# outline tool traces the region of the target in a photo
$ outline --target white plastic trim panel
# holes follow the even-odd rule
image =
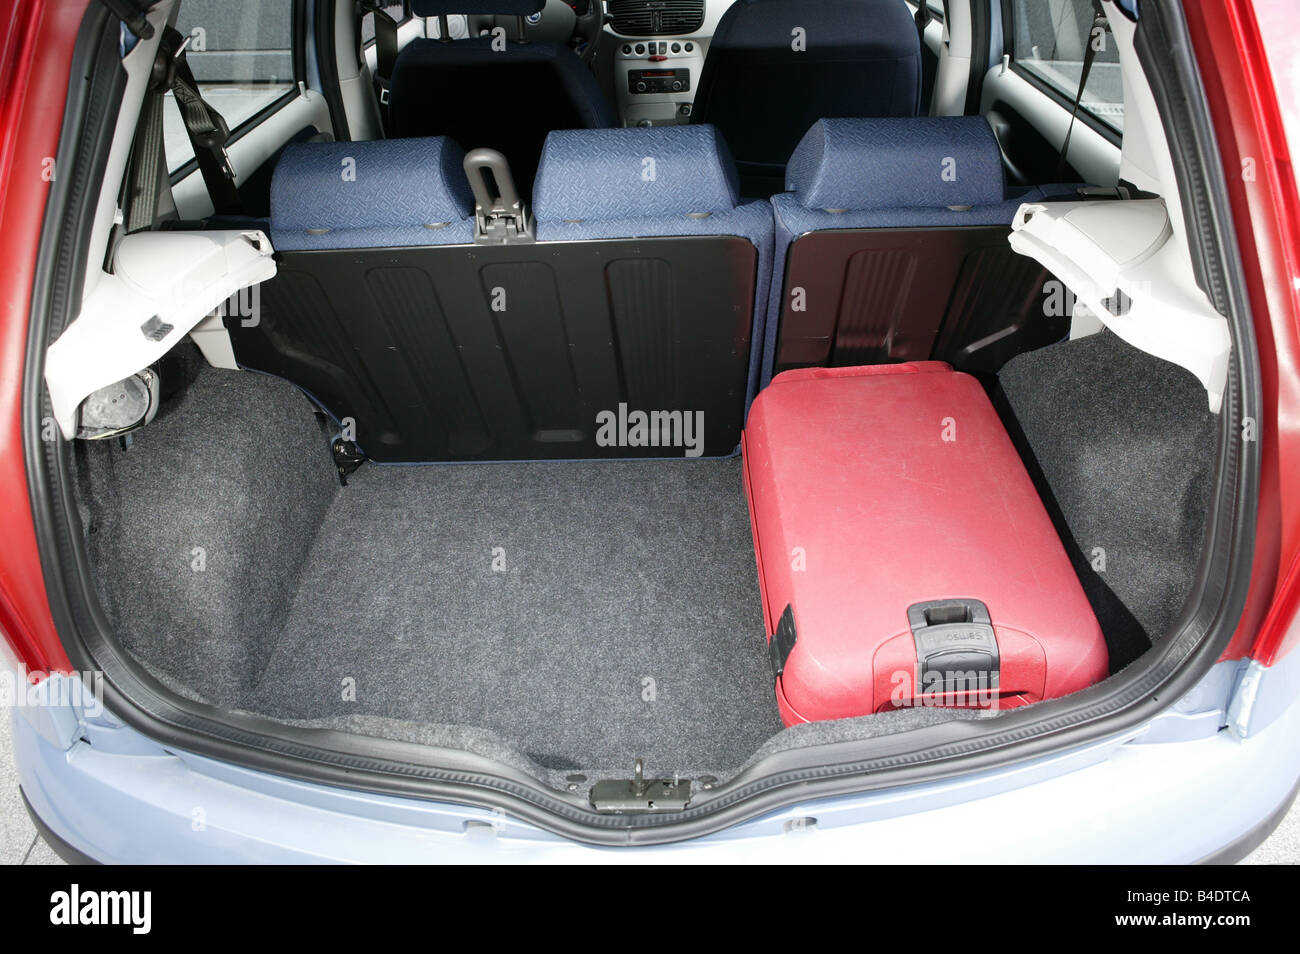
[[[1190,245],[1186,232],[1185,215],[1172,156],[1156,101],[1138,58],[1134,43],[1136,25],[1121,14],[1110,16],[1111,27],[1119,52],[1125,114],[1121,164],[1119,172],[1120,179],[1142,191],[1161,196],[1165,199],[1175,240],[1183,248],[1187,261],[1191,261]]]
[[[219,312],[207,316],[191,331],[190,337],[199,348],[205,359],[211,367],[232,370],[239,370],[239,366],[234,354],[232,341],[224,322],[223,314]]]
[[[1184,251],[1175,240],[1163,199],[1086,202],[1059,202],[1022,205],[1015,216],[1009,241],[1014,250],[1039,262],[1065,284],[1092,316],[1134,347],[1187,369],[1206,387],[1210,411],[1218,414],[1226,385],[1231,340],[1227,322],[1213,307],[1187,271]],[[1104,303],[1118,292],[1128,299],[1128,308],[1117,316]]]
[[[140,40],[121,62],[127,78],[121,101],[121,108],[114,119],[113,136],[108,159],[99,184],[100,189],[88,249],[87,261],[102,261],[108,250],[110,238],[118,213],[119,188],[124,178],[146,89],[165,25],[173,21],[175,2],[163,2],[148,12],[147,19],[155,31],[153,38]],[[84,280],[82,295],[89,296],[103,273],[99,268],[89,268],[77,280]]]
[[[945,19],[933,18],[924,32],[924,44],[939,58],[930,107],[930,115],[963,115],[969,82],[972,46],[972,31],[969,5],[962,3],[948,4],[948,15]],[[915,16],[921,0],[907,0],[909,11]]]
[[[103,276],[73,322],[47,351],[45,377],[57,423],[66,439],[75,437],[78,409],[84,399],[95,391],[131,376],[159,359],[232,294],[275,276],[272,244],[263,232],[233,230],[201,232],[142,232],[124,237],[114,255],[114,272]]]

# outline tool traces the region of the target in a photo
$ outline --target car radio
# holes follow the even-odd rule
[[[691,87],[690,69],[658,69],[632,70],[628,72],[628,89],[631,94],[672,93],[689,91]]]

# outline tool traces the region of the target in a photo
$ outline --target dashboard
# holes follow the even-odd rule
[[[671,125],[690,122],[695,95],[710,40],[722,16],[735,0],[603,0],[607,18],[604,28],[609,46],[614,50],[614,91],[620,116],[625,126]]]
[[[709,43],[722,16],[736,0],[548,0],[544,13],[525,18],[459,14],[448,17],[449,38],[458,39],[483,33],[497,25],[503,26],[514,40],[521,26],[527,39],[567,43],[587,61],[596,51],[595,38],[603,31],[600,57],[612,59],[612,90],[617,111],[623,126],[651,126],[689,123]],[[425,26],[426,36],[438,38],[440,27],[437,18],[429,17]],[[603,4],[603,27],[598,15]],[[373,68],[373,51],[367,51]]]

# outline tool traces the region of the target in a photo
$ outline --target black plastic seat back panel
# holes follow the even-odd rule
[[[703,412],[704,456],[726,456],[737,447],[744,415],[753,318],[757,253],[750,241],[729,235],[514,245],[295,251],[278,254],[279,274],[260,288],[260,318],[254,327],[226,319],[240,366],[284,377],[313,395],[337,420],[354,419],[357,443],[372,460],[386,462],[682,457],[684,447],[599,446],[596,415],[606,410]]]
[[[954,228],[882,228],[817,231],[803,235],[791,245],[788,256],[774,373],[795,368],[822,366],[850,366],[935,359],[947,361],[962,370],[995,372],[1013,355],[1058,341],[1068,333],[1069,317],[1046,314],[1044,286],[1051,275],[1037,263],[1012,251],[1006,239],[1010,228],[1000,226]],[[796,310],[794,289],[801,289],[802,310]]]

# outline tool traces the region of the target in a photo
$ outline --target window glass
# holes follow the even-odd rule
[[[1072,101],[1077,93],[1085,51],[1089,43],[1096,47],[1093,63],[1079,108],[1122,133],[1123,127],[1123,94],[1118,53],[1114,39],[1109,33],[1093,27],[1095,12],[1092,0],[1012,0],[1013,30],[1013,57],[1018,66],[1054,88]]]
[[[294,88],[293,51],[293,0],[183,0],[176,23],[177,31],[191,39],[185,54],[205,101],[221,114],[233,130]],[[169,169],[174,171],[194,157],[178,108],[168,92],[164,109],[165,146]]]

